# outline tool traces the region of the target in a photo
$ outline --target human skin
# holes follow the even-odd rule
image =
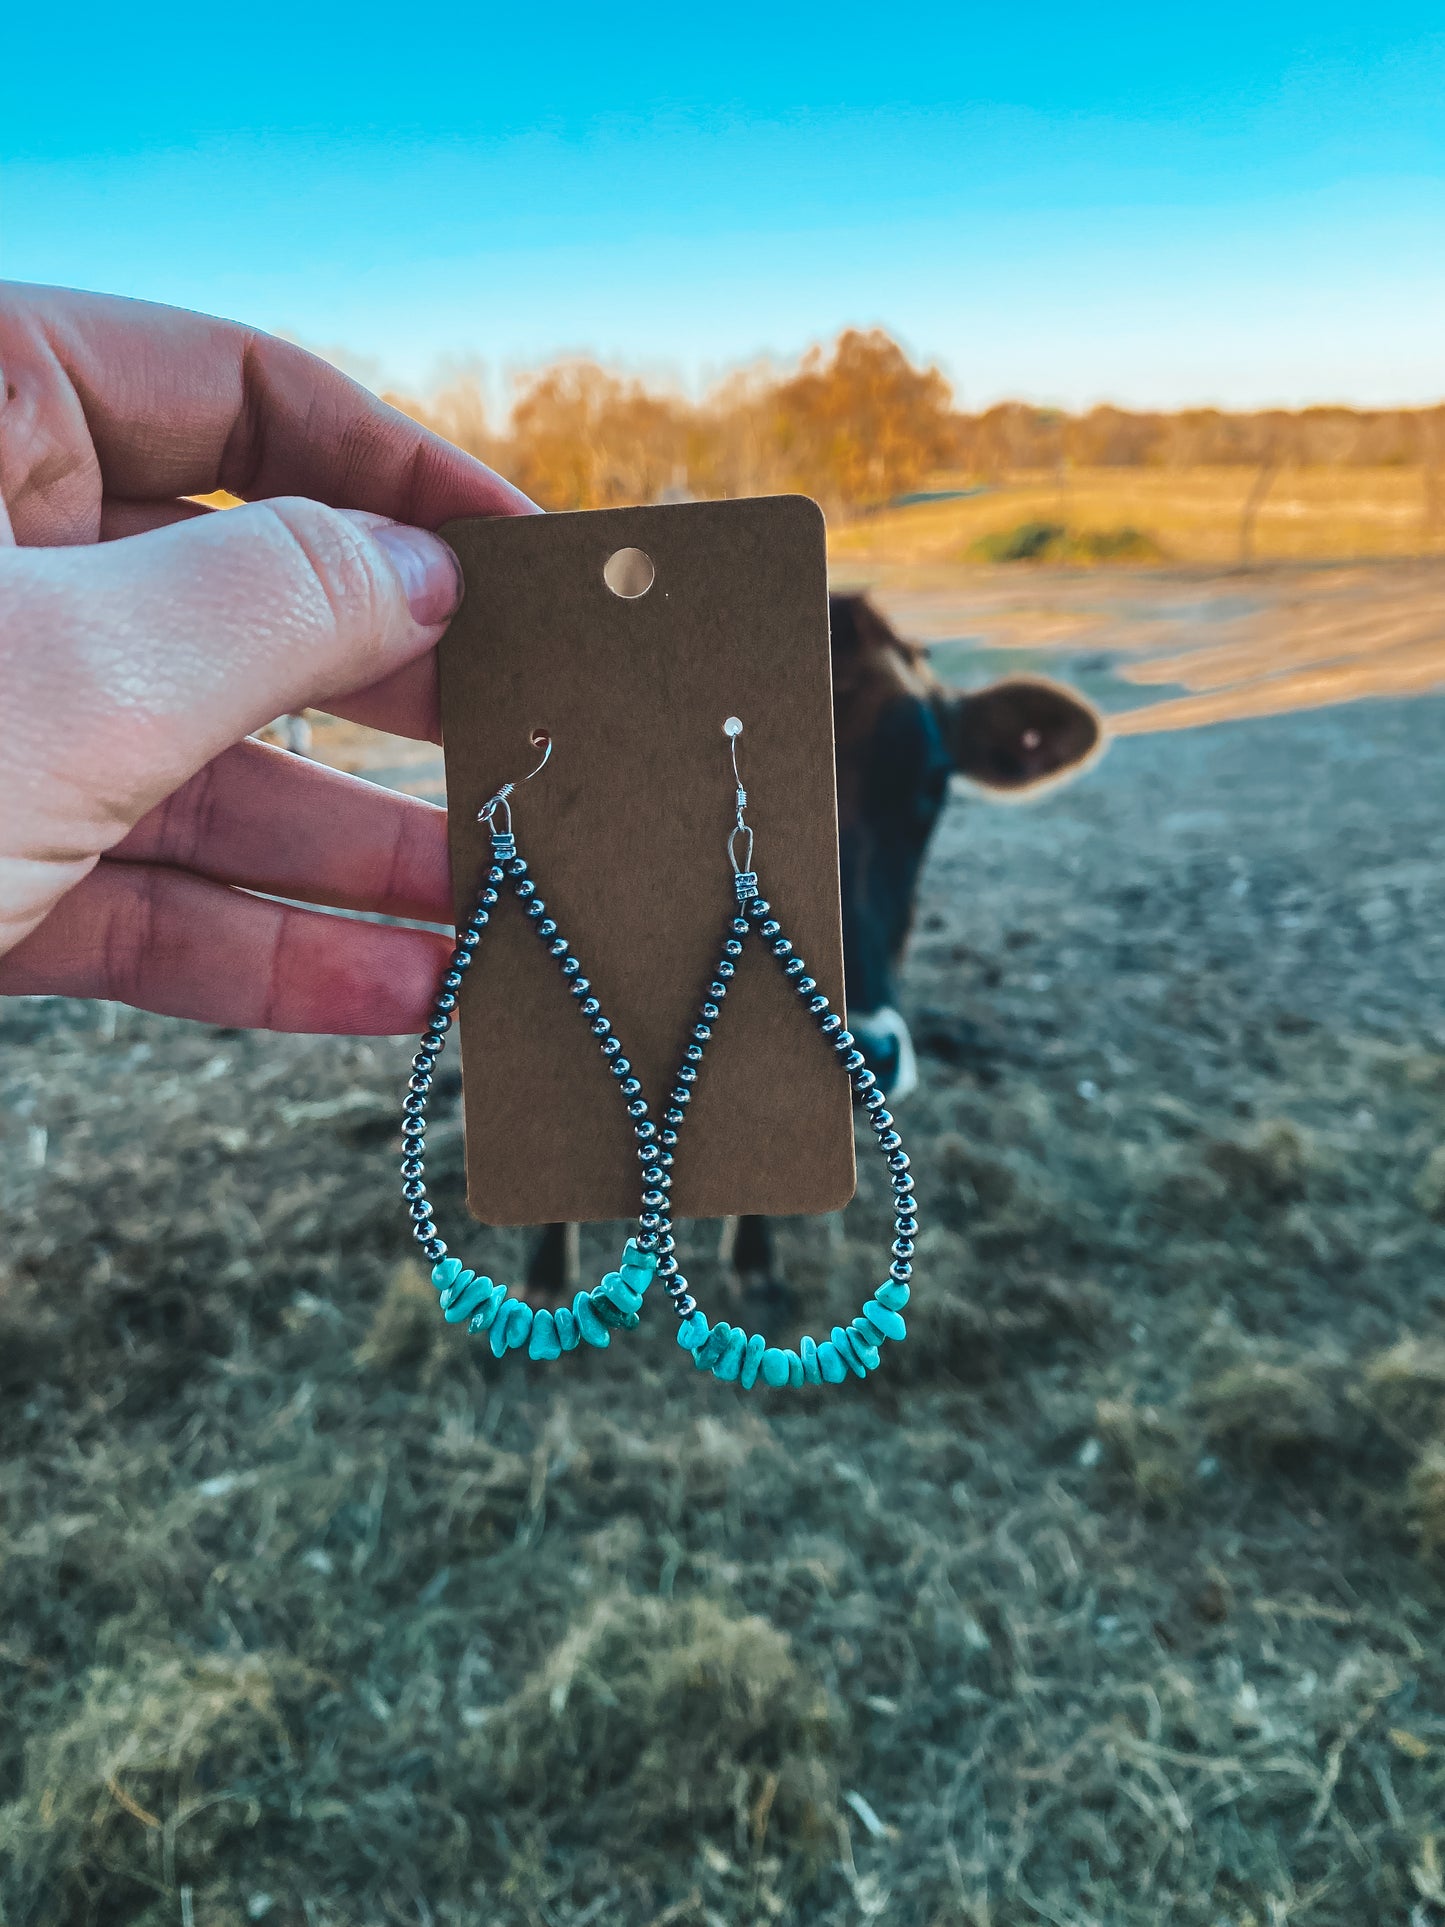
[[[0,993],[90,996],[218,1024],[297,1031],[388,1034],[421,1027],[449,946],[433,933],[326,915],[306,903],[444,924],[450,917],[444,812],[247,739],[274,716],[309,706],[417,739],[439,738],[434,648],[461,595],[456,558],[431,531],[451,517],[531,512],[532,504],[505,481],[297,347],[231,323],[148,304],[0,282]],[[183,500],[222,489],[247,505],[219,513]]]

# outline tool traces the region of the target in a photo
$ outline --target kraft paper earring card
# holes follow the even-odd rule
[[[462,561],[467,595],[439,651],[455,910],[466,919],[492,856],[477,810],[509,780],[519,840],[545,886],[547,912],[577,949],[658,1117],[713,970],[732,895],[727,840],[737,808],[725,718],[746,724],[748,808],[764,888],[821,990],[842,1009],[843,980],[825,548],[821,512],[803,497],[782,497],[452,523],[442,531]],[[469,1209],[496,1225],[626,1218],[637,1211],[640,1166],[607,1062],[510,892],[499,903],[460,1005]],[[671,1204],[676,1216],[815,1213],[842,1208],[855,1187],[850,1091],[773,959],[749,945],[723,1004],[680,1138]],[[552,740],[547,766],[527,783],[538,731]]]

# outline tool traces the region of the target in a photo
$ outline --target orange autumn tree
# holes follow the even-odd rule
[[[636,381],[626,381],[587,361],[557,364],[526,380],[513,402],[509,432],[509,475],[541,505],[552,510],[592,508],[655,501],[671,490],[683,493],[697,432],[692,408],[680,398],[652,393]]]
[[[586,360],[564,360],[520,380],[504,427],[492,430],[479,373],[462,374],[427,401],[387,396],[407,413],[499,468],[547,510],[590,508],[689,496],[722,497],[797,490],[817,497],[833,515],[877,507],[960,456],[962,447],[948,383],[936,367],[917,368],[886,332],[846,331],[829,350],[814,349],[793,374],[763,366],[730,376],[700,402],[627,379]]]
[[[915,368],[899,345],[881,330],[850,330],[841,335],[829,354],[812,350],[796,375],[777,384],[768,400],[775,457],[790,486],[815,497],[832,510],[853,510],[878,506],[920,484],[931,473],[958,457],[958,423],[948,382],[936,367]]]

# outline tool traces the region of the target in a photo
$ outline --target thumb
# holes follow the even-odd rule
[[[108,844],[221,750],[280,713],[337,698],[386,677],[434,645],[461,598],[460,570],[450,549],[435,535],[377,516],[286,497],[205,516],[97,546],[0,551],[0,650],[16,716],[29,734],[26,759],[35,775],[56,779],[61,810],[109,826],[96,847]]]

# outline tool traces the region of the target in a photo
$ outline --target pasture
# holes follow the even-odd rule
[[[922,501],[865,515],[833,532],[829,548],[840,571],[990,561],[989,542],[1025,525],[1058,525],[1075,535],[1111,537],[1130,530],[1143,538],[1143,558],[1174,565],[1228,566],[1242,561],[1293,562],[1445,554],[1445,494],[1439,477],[1413,465],[1362,467],[1287,464],[1263,473],[1258,466],[1082,467],[1012,475],[962,498]],[[940,475],[930,486],[946,492],[952,478]],[[958,487],[976,485],[977,477],[961,477]],[[1253,501],[1247,532],[1241,527]]]
[[[909,1337],[875,1378],[822,1399],[729,1390],[689,1373],[663,1318],[606,1356],[502,1372],[438,1317],[395,1202],[394,1110],[411,1044],[239,1035],[51,999],[0,1008],[0,1918],[10,1927],[431,1927],[741,1927],[774,1922],[922,1927],[1340,1927],[1445,1921],[1445,944],[1439,697],[1377,677],[1402,624],[1439,647],[1437,575],[993,571],[956,579],[940,553],[884,577],[885,604],[963,680],[1026,664],[1078,682],[1118,718],[1113,749],[1077,782],[1023,808],[954,800],[928,862],[906,992],[924,1082],[904,1113],[926,1215]],[[840,1224],[786,1223],[779,1242],[809,1328],[857,1300],[887,1244],[882,1176],[864,1159],[859,1196]],[[1253,699],[1281,634],[1306,635],[1289,673],[1353,664],[1346,707]],[[322,750],[424,791],[436,781],[428,754],[321,730]],[[451,1217],[461,1214],[457,1086],[442,1091],[428,1171]],[[715,1226],[686,1227],[689,1275],[716,1297]],[[523,1236],[473,1233],[501,1276],[520,1270]],[[938,505],[951,544],[974,539],[979,502]],[[589,1267],[613,1240],[584,1233]]]

